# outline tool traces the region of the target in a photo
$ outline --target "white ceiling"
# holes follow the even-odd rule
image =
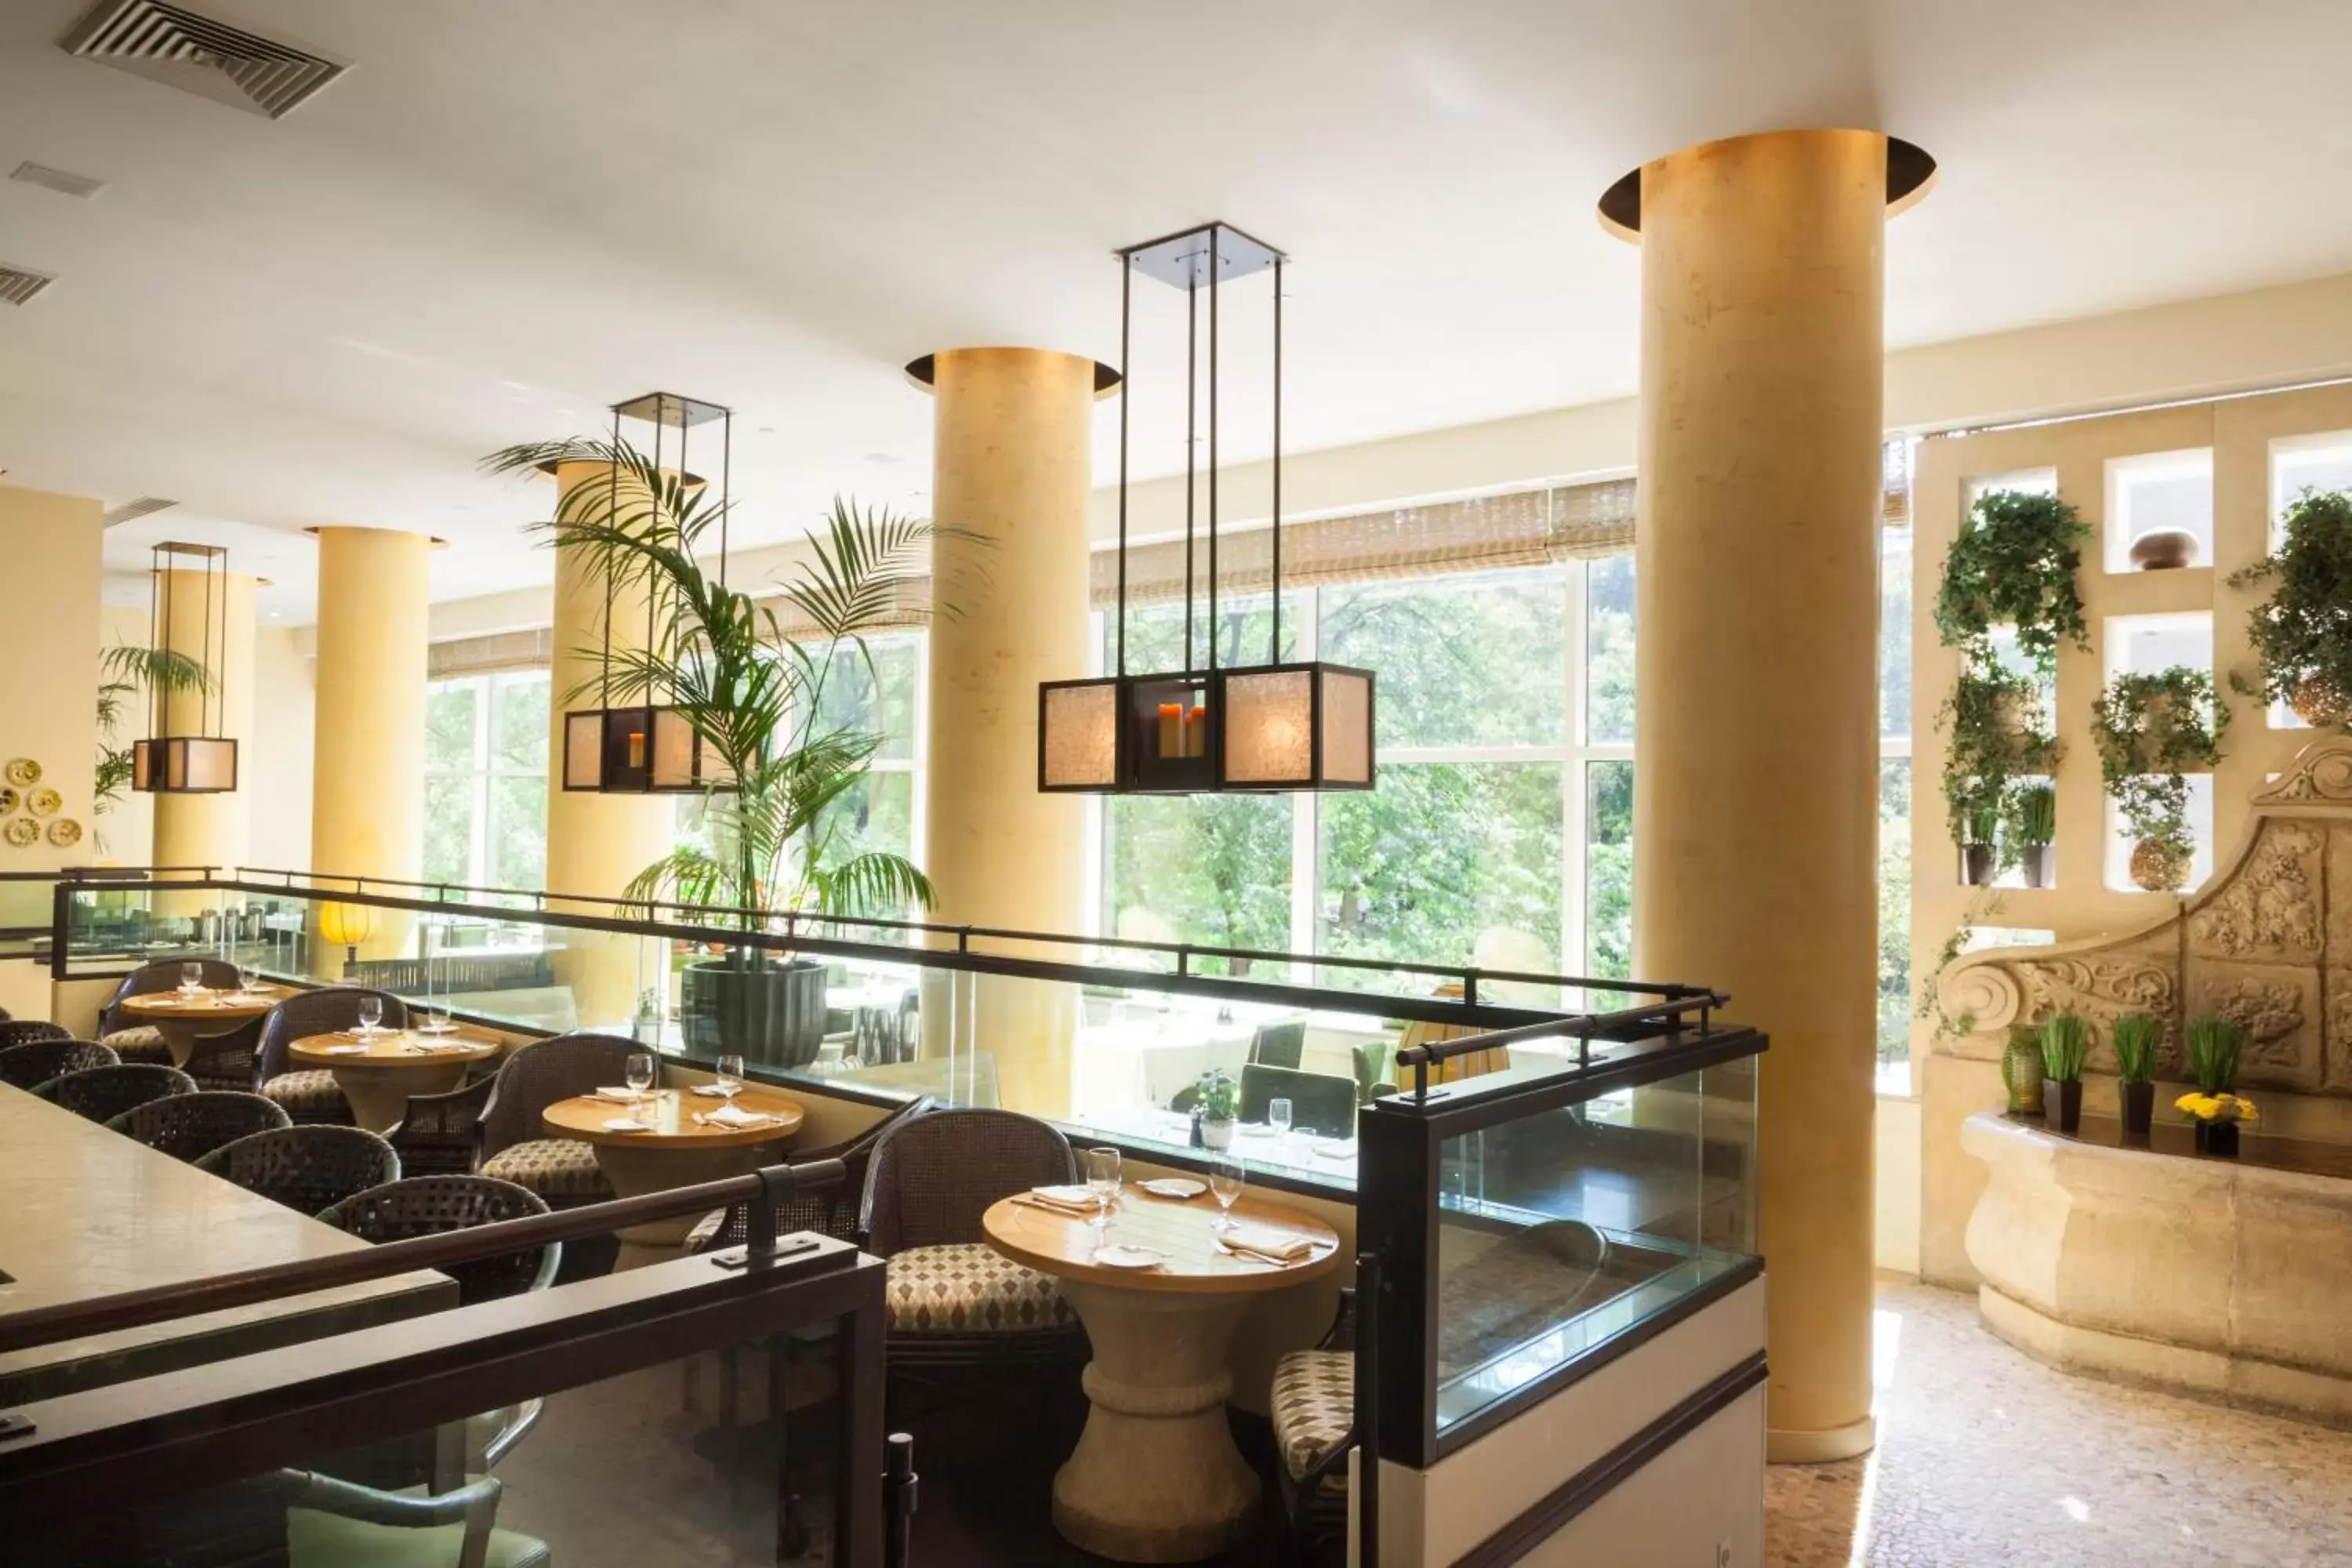
[[[1791,124],[1882,124],[1942,160],[1939,190],[1890,231],[1889,340],[1899,346],[2352,268],[2352,124],[2341,89],[2352,12],[2341,0],[1772,0],[1246,3],[1107,5],[1076,0],[234,0],[207,9],[352,61],[348,76],[278,123],[65,56],[56,47],[86,0],[12,0],[0,9],[0,171],[29,159],[110,182],[92,203],[0,183],[0,259],[61,276],[30,306],[0,310],[0,463],[13,483],[105,497],[172,496],[185,508],[114,532],[110,561],[136,571],[152,538],[217,533],[278,584],[263,603],[289,622],[309,616],[311,523],[420,528],[452,541],[434,563],[436,598],[544,581],[549,563],[517,531],[546,492],[478,476],[476,459],[498,445],[596,428],[609,403],[658,387],[736,407],[735,484],[750,539],[795,533],[834,491],[919,509],[928,481],[929,406],[898,367],[941,345],[1017,342],[1117,358],[1117,246],[1220,216],[1290,250],[1286,445],[1296,451],[1626,394],[1634,386],[1636,258],[1594,223],[1598,192],[1643,159],[1704,138]],[[1172,290],[1139,300],[1138,435],[1171,426]],[[1264,291],[1240,289],[1227,318],[1235,385],[1263,372]],[[1229,457],[1263,453],[1265,400],[1237,392],[1226,406]],[[1165,471],[1182,448],[1160,435],[1139,441],[1139,472]],[[1113,471],[1108,405],[1097,468]]]

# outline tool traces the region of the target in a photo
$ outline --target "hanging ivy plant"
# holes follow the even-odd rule
[[[1995,627],[2013,625],[2021,650],[2043,677],[2054,676],[2058,647],[2063,639],[2088,647],[2087,626],[2076,581],[2082,544],[2091,533],[2074,506],[2050,494],[1997,489],[1979,496],[1947,556],[1935,613],[1940,638],[1981,669],[1993,662],[1991,637]]]
[[[2352,492],[2305,489],[2284,513],[2285,540],[2278,551],[2231,576],[2234,588],[2270,584],[2270,596],[2249,614],[2249,636],[2261,663],[2259,683],[2233,675],[2232,685],[2242,693],[2288,703],[2301,719],[2316,728],[2352,728]]]
[[[1964,671],[1938,715],[1938,725],[1949,734],[1943,779],[1952,836],[1957,845],[1994,843],[2007,797],[2018,778],[2053,773],[2063,752],[2063,743],[2047,732],[2039,684],[2030,677],[1995,666]]]
[[[2105,785],[2135,843],[2131,868],[2133,880],[2150,890],[2168,890],[2185,884],[2194,847],[2187,820],[2189,794],[2184,769],[2210,770],[2221,760],[2221,740],[2231,717],[2206,671],[2176,665],[2158,672],[2118,674],[2094,703],[2093,729]]]

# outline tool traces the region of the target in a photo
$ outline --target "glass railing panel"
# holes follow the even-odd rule
[[[1438,1433],[1534,1384],[1753,1260],[1754,1077],[1751,1058],[1675,1076],[1443,1140],[1438,1164],[1438,1307],[1433,1332]]]

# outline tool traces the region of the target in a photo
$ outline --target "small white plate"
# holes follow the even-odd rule
[[[363,1044],[336,1044],[323,1047],[328,1054],[358,1054],[366,1052],[369,1047]]]
[[[603,1124],[604,1130],[614,1131],[651,1131],[655,1130],[652,1125],[632,1118],[624,1117],[606,1120]]]
[[[425,1035],[446,1035],[457,1033],[460,1026],[453,1020],[446,1023],[437,1024],[427,1022],[413,1026],[413,1032]]]
[[[1206,1184],[1197,1180],[1177,1177],[1163,1177],[1140,1182],[1137,1184],[1142,1191],[1165,1198],[1182,1200],[1201,1195],[1208,1190]]]
[[[1158,1267],[1163,1260],[1163,1255],[1150,1249],[1121,1245],[1113,1245],[1096,1249],[1091,1256],[1091,1262],[1102,1267],[1122,1269],[1139,1269]]]
[[[1342,1161],[1354,1159],[1357,1155],[1357,1145],[1351,1141],[1319,1141],[1313,1145],[1313,1152],[1318,1157],[1330,1160]]]

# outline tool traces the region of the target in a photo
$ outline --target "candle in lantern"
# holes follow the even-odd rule
[[[1158,754],[1162,757],[1180,757],[1185,754],[1183,730],[1183,707],[1178,703],[1161,703],[1158,709]]]
[[[632,770],[642,770],[646,765],[646,736],[643,731],[632,731],[627,735],[628,767]]]
[[[1184,754],[1189,757],[1204,757],[1208,729],[1203,704],[1195,704],[1190,710],[1187,719]]]

